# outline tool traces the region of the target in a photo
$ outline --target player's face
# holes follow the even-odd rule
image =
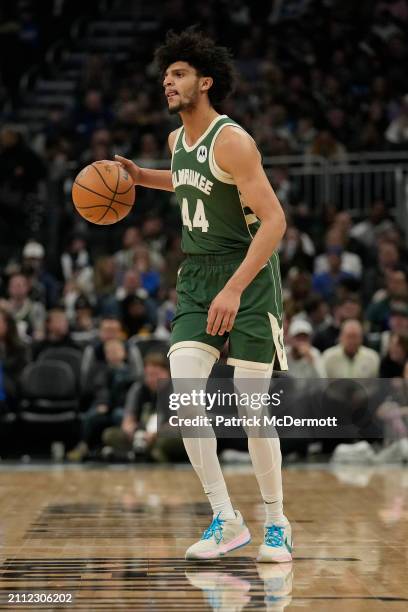
[[[197,104],[199,97],[199,83],[200,79],[197,75],[196,70],[186,62],[179,61],[170,65],[166,71],[164,77],[163,84],[170,114],[180,113],[179,112],[193,109]]]

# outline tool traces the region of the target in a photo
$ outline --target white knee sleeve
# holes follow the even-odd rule
[[[259,392],[265,392],[268,390],[273,370],[273,364],[271,364],[269,368],[265,370],[254,369],[247,367],[236,366],[234,372],[234,384],[237,384],[239,387],[239,382],[236,382],[240,379],[245,379],[250,380],[257,379],[257,387],[259,387]]]

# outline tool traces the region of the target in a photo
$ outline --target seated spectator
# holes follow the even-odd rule
[[[300,231],[294,226],[289,226],[281,243],[279,248],[281,269],[282,274],[285,275],[292,267],[296,267],[298,269],[305,269],[312,272],[313,264],[313,258],[315,254],[315,248],[313,243],[308,235]]]
[[[367,309],[366,316],[370,326],[370,331],[383,331],[388,329],[389,321],[392,308],[397,304],[408,304],[408,291],[407,274],[405,270],[401,269],[387,271],[386,276],[385,289],[374,295]]]
[[[122,421],[123,411],[127,392],[134,380],[131,370],[126,360],[126,349],[123,341],[114,339],[104,342],[104,351],[106,358],[106,365],[97,369],[93,378],[91,387],[92,407],[83,415],[81,440],[75,449],[68,453],[67,458],[72,461],[83,460],[91,449],[96,448],[100,442],[100,437],[104,429]]]
[[[129,296],[135,296],[144,299],[148,298],[148,292],[141,285],[140,273],[138,271],[135,267],[131,267],[125,271],[121,282],[118,286],[116,290],[115,296],[119,303],[125,298]]]
[[[91,279],[92,272],[90,255],[88,251],[85,238],[79,233],[71,236],[67,246],[61,256],[61,265],[63,277],[66,282],[74,279],[78,280],[82,276],[88,283]]]
[[[306,116],[304,117],[300,117],[297,123],[294,135],[296,142],[296,149],[299,154],[305,154],[306,152],[311,146],[316,136],[316,130],[313,124],[313,121],[311,117]]]
[[[81,166],[85,166],[95,161],[99,161],[109,159],[111,159],[113,155],[111,132],[107,129],[103,128],[99,128],[94,131],[90,139],[90,146],[84,151],[80,157],[80,162]]]
[[[309,322],[295,317],[290,324],[288,332],[289,334],[289,346],[287,352],[288,365],[290,376],[301,379],[323,378],[326,376],[320,351],[311,345],[312,327]]]
[[[385,133],[386,140],[395,148],[406,148],[408,141],[408,93],[403,98],[398,116],[390,123]]]
[[[363,278],[362,287],[363,298],[365,304],[370,301],[375,293],[384,287],[387,273],[393,271],[398,267],[400,260],[400,255],[398,247],[395,243],[388,240],[377,240],[377,260],[374,265],[365,270]]]
[[[79,296],[75,303],[74,317],[71,328],[71,336],[73,341],[78,347],[82,348],[97,340],[98,336],[98,332],[95,321],[93,317],[93,309],[91,304],[85,296]]]
[[[323,362],[328,378],[376,378],[379,373],[379,355],[373,350],[363,346],[363,331],[361,323],[356,320],[347,320],[342,324],[340,333],[339,344],[326,350],[323,354]]]
[[[328,272],[330,268],[330,253],[338,253],[341,259],[340,264],[340,270],[356,278],[360,278],[362,274],[362,263],[360,257],[355,253],[345,250],[345,241],[343,225],[343,217],[336,216],[338,227],[332,227],[327,233],[325,242],[326,246],[326,253],[316,256],[314,263],[314,271],[316,275],[324,272]]]
[[[29,298],[30,286],[27,277],[19,272],[11,276],[8,283],[8,307],[16,322],[19,335],[22,340],[39,340],[44,337],[46,312],[44,306],[40,302],[34,301]]]
[[[312,286],[311,288],[311,276],[309,272],[295,269],[293,268],[288,275],[288,284],[284,292],[285,302],[289,311],[294,314],[304,311],[306,301],[310,298]]]
[[[113,118],[111,110],[107,107],[101,91],[91,88],[85,92],[84,98],[79,106],[76,110],[73,116],[73,120],[76,127],[77,134],[85,139],[89,138],[95,130],[109,126],[112,122]]]
[[[59,309],[55,308],[48,312],[46,322],[46,332],[45,337],[43,340],[33,343],[32,350],[33,358],[36,359],[40,353],[50,348],[78,348],[72,339],[70,333],[68,319],[64,309]]]
[[[375,247],[375,243],[378,236],[384,229],[392,225],[387,208],[384,201],[378,200],[373,202],[370,208],[370,212],[368,218],[363,220],[352,227],[350,231],[350,236],[356,240],[364,244],[364,246],[371,249]]]
[[[390,387],[388,395],[378,408],[375,415],[383,422],[384,432],[384,440],[386,445],[396,440],[408,437],[408,361],[406,361],[403,368],[402,378],[393,378],[390,382]]]
[[[362,307],[357,297],[349,297],[342,300],[337,300],[333,307],[333,316],[320,327],[316,332],[313,338],[313,345],[321,352],[337,344],[340,333],[340,329],[343,322],[349,319],[356,319],[361,320],[362,314]]]
[[[117,315],[117,303],[114,296],[116,285],[115,277],[116,275],[116,266],[115,259],[110,256],[103,256],[96,260],[94,271],[94,288],[97,301],[96,310],[101,316],[110,315]]]
[[[0,367],[2,370],[2,385],[6,407],[13,410],[17,408],[18,394],[18,386],[19,378],[24,368],[29,361],[28,348],[19,338],[17,331],[16,323],[11,314],[6,310],[0,308]]]
[[[170,336],[171,328],[171,322],[175,316],[177,301],[177,294],[175,288],[170,288],[167,293],[167,299],[164,300],[158,309],[158,325],[154,333],[154,337],[159,339],[168,340]]]
[[[81,370],[82,385],[85,395],[92,381],[93,373],[106,364],[105,343],[109,340],[123,340],[125,337],[121,322],[116,317],[103,317],[99,323],[98,338],[90,345],[85,348],[82,359]],[[134,378],[136,381],[141,375],[143,371],[143,361],[139,349],[133,344],[125,343],[126,359]]]
[[[143,223],[142,230],[143,242],[147,245],[152,267],[156,270],[160,271],[164,262],[162,255],[166,240],[163,220],[158,214],[149,214]]]
[[[341,163],[347,162],[347,151],[343,144],[337,140],[329,129],[325,129],[318,132],[310,146],[306,150],[307,155],[319,156]]]
[[[113,255],[116,263],[116,268],[119,280],[121,283],[124,273],[128,270],[134,267],[134,259],[135,249],[142,244],[142,239],[140,229],[135,226],[128,226],[125,230],[122,237],[122,249],[118,251]]]
[[[59,293],[59,284],[55,278],[44,268],[44,258],[45,252],[44,248],[40,243],[33,241],[28,241],[24,247],[22,255],[22,271],[27,277],[31,286],[30,295],[31,299],[43,303],[47,309],[55,306],[57,302]]]
[[[156,297],[160,286],[160,274],[152,265],[148,247],[140,246],[136,248],[134,256],[134,266],[140,275],[141,286],[145,289],[150,297]]]
[[[157,393],[159,384],[170,380],[170,374],[168,361],[164,355],[152,353],[146,356],[144,364],[144,377],[143,382],[134,384],[130,389],[127,395],[124,415],[120,427],[115,427],[105,430],[102,437],[105,444],[115,452],[122,453],[133,450],[137,453],[153,458],[159,461],[164,461],[184,456],[182,439],[157,438]]]
[[[123,307],[124,301],[127,298],[135,297],[140,299],[146,306],[152,326],[155,324],[157,317],[157,308],[156,303],[153,299],[149,298],[149,295],[145,288],[141,287],[141,276],[139,272],[135,269],[130,269],[125,272],[122,283],[117,289],[116,293],[116,297],[118,304],[119,312],[124,313]],[[129,337],[134,334],[128,333]]]
[[[387,353],[389,345],[391,334],[396,334],[403,337],[408,337],[408,304],[400,303],[394,303],[391,307],[389,322],[389,330],[383,331],[380,337],[380,353],[383,357]]]
[[[390,337],[387,354],[381,359],[380,368],[380,377],[387,378],[402,377],[405,363],[408,357],[408,337],[392,333]]]
[[[144,336],[149,335],[153,332],[156,326],[156,313],[151,311],[149,308],[149,303],[146,299],[133,295],[129,295],[122,300],[121,305],[121,320],[123,324],[123,327],[128,337],[136,335]]]
[[[166,265],[162,274],[162,282],[168,287],[172,287],[176,284],[178,272],[185,257],[181,249],[181,237],[178,235],[174,235],[169,238],[165,256]]]
[[[30,148],[26,144],[21,134],[13,127],[9,125],[3,125],[0,134],[0,185],[16,193],[32,193],[36,191],[39,182],[46,177],[46,171],[45,166],[41,158]]]
[[[354,277],[349,273],[341,270],[341,258],[342,252],[340,247],[331,246],[327,249],[326,253],[328,265],[328,270],[324,272],[316,273],[313,276],[312,286],[314,291],[322,295],[323,298],[330,302],[336,297],[336,290],[342,281]]]
[[[331,323],[330,309],[328,305],[322,297],[316,294],[311,294],[309,299],[305,303],[303,312],[298,314],[301,317],[309,321],[312,326],[314,336],[321,330]]]

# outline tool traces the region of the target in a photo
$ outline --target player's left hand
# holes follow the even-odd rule
[[[237,290],[226,287],[220,291],[213,300],[210,306],[207,319],[207,324],[206,333],[212,335],[222,335],[226,332],[231,331],[240,305],[240,301],[241,293]]]

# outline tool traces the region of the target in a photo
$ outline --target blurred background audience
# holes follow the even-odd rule
[[[353,190],[352,155],[359,152],[400,156],[408,162],[408,86],[406,77],[408,6],[406,0],[352,3],[335,0],[296,0],[289,19],[282,2],[210,1],[203,5],[180,0],[148,3],[92,0],[81,7],[81,21],[73,3],[29,0],[0,7],[0,404],[17,413],[23,393],[19,381],[24,368],[52,348],[72,364],[77,358],[82,430],[71,458],[82,458],[104,445],[104,431],[118,427],[130,448],[136,430],[146,431],[143,404],[154,392],[157,372],[168,378],[166,350],[176,306],[176,278],[183,259],[180,244],[180,215],[173,194],[137,188],[135,208],[122,223],[105,228],[85,223],[75,212],[69,195],[74,176],[86,164],[121,153],[146,165],[168,165],[167,135],[179,122],[165,111],[159,76],[152,62],[153,52],[169,28],[181,29],[195,22],[234,51],[238,76],[237,93],[217,110],[229,114],[254,136],[264,156],[301,156],[292,166],[274,157],[267,173],[286,211],[288,228],[280,248],[285,313],[285,326],[290,374],[294,377],[401,377],[406,373],[408,326],[408,239],[396,216],[396,194],[380,186],[367,204],[347,210],[341,195]],[[316,185],[298,182],[299,173],[309,174],[316,156],[340,170],[335,201],[316,205]],[[112,48],[104,49],[104,31],[98,35],[101,23],[108,27]],[[32,25],[32,37],[24,36],[28,9]],[[126,25],[127,32],[115,33],[117,23]],[[126,393],[133,389],[131,409]]]

